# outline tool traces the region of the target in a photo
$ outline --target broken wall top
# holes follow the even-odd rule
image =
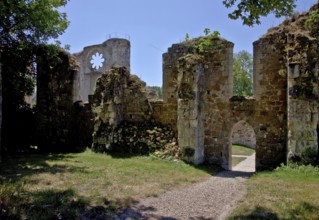
[[[263,35],[261,39],[266,38],[268,38],[273,35],[284,34],[288,34],[288,33],[296,35],[301,35],[306,36],[310,39],[314,39],[314,34],[312,30],[316,28],[311,24],[311,19],[315,19],[317,13],[318,16],[319,10],[319,0],[318,3],[314,4],[310,9],[309,11],[301,13],[296,13],[290,18],[288,18],[279,25],[277,27],[271,28],[268,31],[265,35]],[[314,21],[314,23],[318,24],[318,18],[317,16],[317,21]]]
[[[76,53],[74,54],[77,58],[81,64],[81,71],[86,74],[90,74],[92,72],[98,72],[103,73],[112,67],[118,67],[125,66],[129,71],[130,67],[130,41],[123,39],[117,38],[113,38],[106,41],[101,44],[88,46],[84,48],[82,52]],[[93,60],[95,63],[94,65]]]

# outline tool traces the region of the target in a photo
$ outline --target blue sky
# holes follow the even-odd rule
[[[222,37],[235,43],[234,52],[245,50],[252,52],[252,43],[260,38],[270,28],[279,24],[284,19],[277,19],[270,15],[266,18],[262,19],[262,24],[254,27],[249,27],[243,26],[241,21],[230,20],[227,15],[231,10],[224,7],[221,0],[137,0],[70,0],[67,6],[62,10],[66,12],[71,23],[69,27],[66,31],[59,39],[63,44],[70,44],[72,53],[81,51],[86,46],[103,43],[108,36],[119,32],[118,36],[129,35],[131,43],[131,72],[137,75],[149,85],[162,86],[162,55],[172,44],[182,42],[185,38],[187,32],[191,38],[204,35],[203,30],[209,27],[212,31],[216,30],[220,32]],[[306,11],[318,0],[298,0],[296,11]]]

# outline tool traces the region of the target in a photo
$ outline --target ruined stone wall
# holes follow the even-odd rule
[[[287,127],[287,76],[282,72],[282,68],[285,67],[284,58],[284,54],[283,54],[285,42],[281,42],[281,34],[262,38],[254,43],[254,96],[258,104],[256,109],[255,120],[258,125],[255,129],[257,142],[256,153],[256,166],[261,169],[275,167],[286,160]]]
[[[163,54],[163,104],[158,108],[160,111],[160,116],[159,118],[162,123],[166,124],[170,124],[173,130],[177,132],[177,98],[178,68],[178,59],[184,55],[187,51],[187,49],[184,45],[174,44],[168,50],[168,52]]]
[[[151,118],[155,121],[157,121],[161,123],[170,126],[177,134],[177,103],[172,103],[174,102],[168,103],[164,102],[166,101],[160,100],[150,100],[150,103],[152,107],[153,112],[152,110]]]
[[[214,39],[209,49],[202,51],[194,51],[193,47],[204,40],[199,39],[189,42],[185,42],[178,45],[173,45],[165,56],[172,59],[164,59],[164,79],[170,79],[168,83],[164,81],[164,97],[168,98],[177,96],[177,120],[178,142],[183,159],[195,163],[206,161],[222,165],[225,169],[231,167],[231,147],[234,128],[242,121],[250,125],[250,132],[256,134],[251,139],[257,150],[256,164],[258,169],[274,167],[285,161],[286,152],[287,114],[287,81],[285,75],[280,75],[284,60],[282,54],[283,47],[271,38],[266,38],[254,43],[255,58],[254,63],[255,70],[254,77],[255,98],[232,97],[233,80],[232,67],[233,43],[220,39]],[[170,81],[175,83],[169,85]]]
[[[72,116],[71,114],[73,103],[73,78],[77,70],[78,66],[75,58],[65,52],[61,51],[57,54],[50,55],[49,51],[43,46],[41,54],[43,55],[37,57],[37,102],[36,111],[37,127],[36,131],[38,147],[44,149],[51,148],[55,150],[65,150],[72,146],[70,125]]]
[[[256,147],[256,169],[274,168],[287,160],[287,146],[292,157],[300,157],[305,150],[312,149],[316,153],[318,149],[318,83],[319,68],[318,57],[319,28],[311,28],[307,30],[303,27],[310,14],[308,13],[296,17],[271,30],[264,36],[254,43],[254,97],[232,97],[233,79],[232,67],[233,43],[213,35],[195,39],[172,45],[163,56],[163,100],[147,100],[145,83],[129,73],[129,42],[121,39],[113,39],[101,45],[85,48],[83,52],[77,55],[81,63],[81,72],[75,76],[74,84],[76,88],[74,99],[86,100],[86,96],[92,93],[97,77],[96,90],[90,102],[95,116],[93,142],[93,150],[103,151],[127,146],[127,151],[137,153],[153,151],[166,146],[176,146],[176,137],[179,145],[179,152],[174,151],[174,155],[180,155],[182,159],[197,164],[205,161],[221,165],[228,170],[231,166],[231,145],[235,142]],[[98,52],[104,60],[100,66],[92,66],[89,59]],[[318,13],[318,5],[312,9],[314,13]],[[250,133],[247,140],[240,135]],[[237,134],[241,140],[235,141]],[[246,129],[242,130],[243,124]],[[107,70],[105,74],[100,73]]]
[[[195,55],[188,55],[190,56],[180,57],[178,65],[179,72],[178,79],[178,91],[177,89],[178,97],[178,119],[177,123],[178,133],[178,138],[179,144],[181,151],[182,157],[186,160],[198,164],[202,163],[204,160],[204,127],[201,109],[200,110],[202,78],[204,73],[203,67],[200,60],[201,58]],[[198,63],[198,65],[187,65],[190,63]]]
[[[135,75],[130,75],[130,76],[127,81],[127,85],[124,92],[124,98],[123,119],[126,121],[131,122],[135,122],[146,121],[150,119],[152,112],[152,108],[147,98],[146,91],[146,83],[141,80]]]
[[[95,45],[89,46],[84,48],[82,52],[74,54],[77,60],[80,64],[80,71],[75,75],[74,80],[74,93],[73,102],[80,100],[86,102],[88,101],[88,96],[93,94],[97,80],[101,75],[103,73],[112,67],[125,67],[130,71],[130,43],[127,39],[112,38],[99,45]]]
[[[221,148],[228,148],[227,132],[221,134],[222,121],[218,121],[218,114],[227,111],[228,106],[227,103],[232,94],[232,67],[231,65],[233,44],[227,41],[218,38],[212,39],[209,48],[204,51],[199,51],[198,46],[205,38],[199,38],[191,41],[173,45],[164,56],[163,65],[163,87],[164,101],[174,103],[174,96],[177,102],[177,121],[178,141],[182,158],[190,162],[198,164],[213,157],[214,162],[222,164],[221,153]],[[219,139],[217,144],[213,142],[214,138],[214,129],[216,129],[216,139]]]
[[[125,76],[116,88],[121,88],[116,96],[113,89],[102,89],[95,97],[112,90],[111,99],[99,98],[98,105],[100,119],[96,122],[96,143],[108,148],[108,143],[121,143],[125,144],[124,139],[133,150],[136,145],[148,147],[157,146],[164,136],[160,136],[160,130],[165,130],[174,144],[176,136],[179,147],[179,154],[182,159],[197,164],[207,162],[218,164],[227,169],[231,168],[232,143],[237,143],[255,147],[256,151],[256,169],[263,169],[274,168],[287,160],[287,144],[291,157],[296,158],[302,157],[303,152],[308,149],[312,149],[314,153],[318,153],[318,79],[319,71],[318,56],[318,44],[319,40],[318,27],[307,31],[302,27],[309,16],[305,14],[284,22],[281,26],[273,29],[253,44],[254,48],[254,97],[238,97],[232,95],[233,83],[232,63],[233,49],[233,43],[212,35],[187,41],[172,45],[163,56],[163,100],[147,100],[143,85],[129,76]],[[116,128],[108,126],[113,119]],[[162,125],[168,126],[164,128],[157,129]],[[312,8],[317,13],[318,7]],[[128,123],[121,127],[123,121]],[[143,119],[146,123],[142,124]]]
[[[82,101],[78,101],[73,104],[71,111],[71,115],[69,140],[70,144],[75,148],[73,149],[77,149],[81,150],[91,146],[92,144],[92,138],[94,123],[94,116],[91,107],[92,106],[88,103],[83,103]]]
[[[97,152],[121,152],[140,153],[145,154],[159,150],[170,155],[178,156],[177,145],[174,132],[171,127],[163,124],[153,118],[160,117],[157,109],[155,115],[152,115],[154,107],[147,99],[146,88],[146,84],[135,75],[131,75],[125,67],[114,68],[109,70],[98,79],[95,92],[90,101],[95,117],[94,122],[93,142],[92,149]]]
[[[204,141],[205,153],[205,160],[211,163],[219,164],[226,168],[227,168],[231,158],[227,156],[231,154],[230,149],[230,143],[231,121],[232,116],[230,111],[229,100],[232,96],[233,82],[232,64],[233,50],[233,43],[225,41],[217,42],[222,46],[207,54],[205,54],[206,59],[204,64],[205,70],[202,87],[201,96],[201,104],[202,116],[204,121],[205,131]]]
[[[318,118],[318,79],[319,65],[318,61],[319,53],[318,47],[319,37],[318,29],[319,25],[314,16],[318,14],[319,2],[306,13],[294,15],[292,18],[285,21],[279,26],[268,31],[268,32],[261,40],[271,39],[267,43],[269,47],[278,51],[278,58],[280,61],[276,66],[280,69],[278,73],[285,77],[285,82],[288,92],[288,96],[286,96],[287,104],[287,135],[288,160],[302,160],[307,157],[309,157],[311,153],[314,158],[318,151],[318,136],[317,132]],[[270,62],[266,60],[261,65],[266,65]],[[308,163],[310,161],[302,161]],[[274,63],[269,64],[274,66]]]
[[[288,52],[288,92],[289,90],[288,102],[288,160],[298,160],[307,157],[316,155],[318,151],[318,135],[317,131],[318,119],[318,94],[319,90],[318,83],[319,64],[318,59],[318,46],[316,40],[301,34],[290,34],[288,40],[289,47]]]

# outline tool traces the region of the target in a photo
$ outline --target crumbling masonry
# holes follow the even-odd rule
[[[238,136],[236,132],[248,134],[250,138],[241,143],[256,148],[256,169],[273,168],[288,160],[299,160],[305,155],[318,155],[318,76],[319,72],[318,29],[318,20],[313,18],[313,14],[318,14],[318,3],[307,13],[296,16],[273,29],[253,44],[254,60],[254,97],[235,97],[232,92],[233,84],[232,62],[233,54],[233,43],[215,36],[199,38],[172,45],[163,56],[163,100],[147,100],[145,84],[135,76],[129,74],[130,62],[130,42],[124,39],[110,39],[102,44],[85,48],[83,52],[75,55],[81,67],[73,76],[73,102],[89,100],[89,104],[83,104],[91,109],[93,114],[87,119],[94,118],[92,126],[86,132],[93,135],[92,149],[97,151],[122,150],[125,144],[124,151],[141,153],[163,149],[168,154],[172,154],[195,164],[206,162],[218,164],[227,169],[231,168],[231,145]],[[100,64],[92,64],[93,54],[100,58]]]

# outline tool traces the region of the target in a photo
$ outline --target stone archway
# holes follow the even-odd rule
[[[234,145],[235,144],[246,146],[255,149],[256,145],[256,135],[251,125],[245,121],[244,120],[237,122],[233,127],[231,137],[231,141]]]
[[[256,158],[255,154],[256,144],[256,135],[254,130],[252,126],[247,122],[242,120],[233,125],[230,136],[230,141],[229,170],[233,170],[245,172],[255,172],[256,168]],[[239,165],[236,168],[235,165]]]

